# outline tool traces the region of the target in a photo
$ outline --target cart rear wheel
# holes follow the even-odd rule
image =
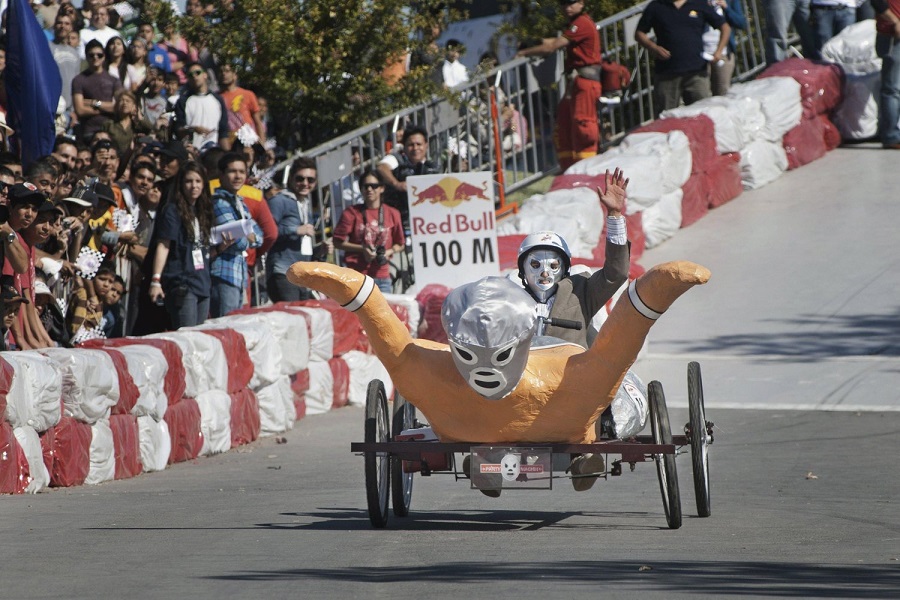
[[[373,527],[382,528],[388,523],[388,512],[390,471],[390,458],[385,452],[364,452],[366,493],[369,517]],[[386,396],[383,384],[380,380],[371,380],[367,391],[364,439],[365,443],[388,442],[390,438],[390,424]]]
[[[690,440],[695,494],[698,513],[699,517],[709,517],[711,512],[709,465],[708,449],[710,442],[705,414],[705,409],[700,366],[696,361],[688,364],[688,389]]]
[[[391,456],[391,481],[393,514],[398,517],[404,517],[408,515],[410,506],[413,486],[413,473],[404,473],[403,468],[403,460],[397,456]],[[392,432],[396,436],[405,429],[412,429],[415,425],[415,407],[404,399],[399,393],[395,393],[394,402],[394,412],[392,426]]]
[[[655,458],[663,503],[667,522],[670,529],[679,529],[682,523],[682,514],[676,467],[674,454],[657,454]],[[648,387],[652,433],[655,444],[672,444],[673,440],[662,384],[658,381],[651,381]]]

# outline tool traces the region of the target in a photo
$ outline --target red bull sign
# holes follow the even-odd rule
[[[411,237],[414,253],[414,264],[417,286],[421,287],[430,283],[437,283],[453,287],[479,279],[484,276],[500,274],[496,230],[493,183],[490,172],[412,176],[407,179],[407,187],[410,216]]]

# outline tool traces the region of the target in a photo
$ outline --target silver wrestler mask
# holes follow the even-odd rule
[[[538,249],[532,251],[527,254],[523,263],[523,271],[526,284],[536,299],[544,303],[557,292],[558,283],[565,277],[565,265],[559,253],[552,250]]]
[[[442,309],[442,323],[446,331],[455,366],[472,389],[489,400],[497,400],[506,396],[516,387],[525,369],[536,318],[533,301],[523,289],[507,278],[487,277],[476,282],[457,287],[446,297]]]

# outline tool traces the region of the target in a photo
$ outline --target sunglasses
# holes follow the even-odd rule
[[[377,189],[382,187],[382,185],[378,183],[372,184],[374,183],[365,183],[360,186],[360,187],[364,189]]]
[[[311,184],[316,182],[317,178],[315,177],[308,177],[298,175],[298,176],[294,177],[294,181],[296,182],[300,182],[304,181],[307,183]]]
[[[101,53],[89,53],[88,56],[90,58],[103,58],[105,54]]]
[[[196,77],[201,75],[205,72],[201,70],[192,70],[187,73],[191,76]]]

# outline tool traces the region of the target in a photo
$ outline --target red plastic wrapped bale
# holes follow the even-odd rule
[[[795,58],[789,58],[768,67],[758,78],[763,78],[779,76],[788,76],[796,80],[801,85],[801,100],[804,110],[804,118],[811,118],[816,115],[828,113],[839,105],[842,100],[844,73],[840,66],[832,63],[818,63],[807,59]]]
[[[182,400],[168,407],[164,419],[169,429],[172,450],[169,459],[169,464],[191,460],[198,456],[203,446],[203,438],[201,428],[201,415],[199,407],[195,399],[191,398],[182,398]]]
[[[498,236],[498,249],[500,268],[506,270],[517,268],[517,260],[518,250],[526,236],[525,234],[517,234],[513,235]]]
[[[133,377],[129,371],[127,362],[123,354],[114,348],[102,347],[98,349],[110,356],[116,370],[119,388],[119,401],[111,410],[111,415],[122,415],[129,414],[136,404],[140,396],[140,391],[134,381]]]
[[[688,138],[692,156],[692,173],[696,174],[705,171],[718,155],[718,151],[715,139],[715,127],[713,121],[705,115],[700,115],[693,117],[686,117],[659,119],[651,122],[633,131],[632,133],[646,133],[650,132],[667,133],[674,131],[682,131]]]
[[[139,428],[137,417],[127,414],[115,414],[110,416],[109,423],[113,438],[115,465],[115,480],[124,479],[135,477],[143,472],[140,449],[139,434]]]
[[[6,415],[7,403],[7,394],[9,393],[14,374],[14,370],[12,366],[0,356],[0,418]]]
[[[217,338],[221,343],[226,357],[228,372],[227,390],[229,394],[238,392],[248,386],[253,376],[254,368],[243,336],[235,330],[227,328],[220,329],[202,329],[201,332]]]
[[[328,361],[333,377],[333,394],[332,409],[344,407],[349,403],[349,394],[350,376],[349,367],[344,359],[336,357]]]
[[[709,208],[715,208],[724,204],[739,196],[743,191],[743,185],[741,177],[740,158],[739,153],[727,153],[719,156],[712,164],[705,174],[708,180],[707,184]]]
[[[803,118],[799,124],[784,135],[782,142],[788,161],[788,170],[792,170],[817,160],[826,154],[824,125],[815,115],[812,118]]]
[[[30,470],[26,455],[15,437],[12,425],[4,420],[0,424],[0,494],[24,494],[30,480]]]
[[[290,376],[291,382],[291,388],[295,395],[303,395],[309,390],[310,384],[310,373],[308,369],[303,370]]]
[[[840,132],[832,121],[824,114],[817,115],[823,127],[823,138],[827,152],[833,150],[842,144],[842,137]]]
[[[683,196],[682,201],[682,218],[681,227],[684,228],[689,226],[697,221],[707,214],[709,209],[709,189],[708,191],[709,180],[704,171],[692,174],[688,180],[682,187]]]
[[[302,419],[306,416],[307,411],[305,399],[305,396],[298,396],[294,395],[294,404],[296,415],[296,420],[298,421]]]
[[[586,187],[595,190],[598,186],[605,191],[605,175],[571,174],[562,174],[554,177],[548,192],[560,190],[571,189]]]
[[[145,338],[129,337],[123,338],[89,340],[79,345],[82,347],[100,349],[107,347],[113,348],[131,345],[148,345],[159,349],[163,354],[169,367],[164,382],[164,389],[170,406],[180,401],[184,394],[186,374],[182,360],[182,351],[175,341],[155,338]]]
[[[447,337],[441,322],[441,310],[443,302],[451,290],[446,286],[438,284],[429,284],[424,287],[416,297],[422,317],[418,337],[442,343],[447,343]]]
[[[339,356],[356,348],[361,329],[358,317],[352,312],[345,310],[336,302],[330,299],[323,300],[312,300],[288,303],[292,306],[300,306],[326,309],[331,313],[334,331],[334,345],[333,356]]]
[[[63,416],[59,423],[41,434],[41,440],[44,462],[50,474],[50,487],[66,487],[83,485],[90,469],[90,447],[92,439],[92,431],[90,425],[77,421],[73,417]]]
[[[247,387],[236,392],[230,393],[231,401],[231,433],[232,447],[246,444],[258,439],[261,427],[260,422],[259,404],[255,393]]]

